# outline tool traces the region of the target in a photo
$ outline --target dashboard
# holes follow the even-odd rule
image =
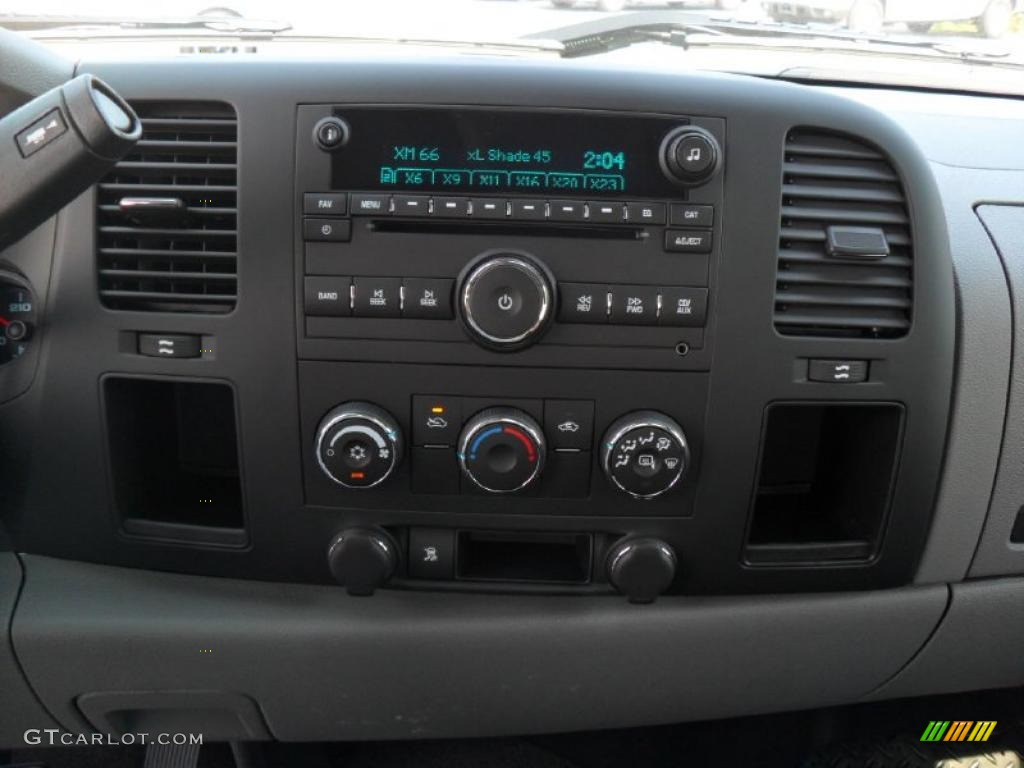
[[[0,345],[0,456],[5,492],[0,579],[0,608],[11,611],[11,659],[0,666],[34,714],[70,730],[111,730],[193,712],[221,713],[201,723],[212,738],[353,739],[486,735],[652,724],[1024,682],[1024,668],[1008,647],[973,635],[979,617],[999,616],[1010,636],[1023,637],[1024,518],[1020,516],[1013,290],[1020,271],[1003,257],[1021,243],[1020,166],[985,168],[983,141],[963,161],[940,124],[956,118],[1004,143],[1024,116],[996,99],[910,94],[895,107],[884,92],[832,89],[746,77],[509,59],[277,61],[182,59],[81,62],[125,97],[142,119],[142,140],[105,178],[42,227],[0,255],[6,345]],[[965,116],[967,101],[1000,114],[1003,124]],[[80,664],[58,671],[50,661],[73,645]],[[960,658],[953,680],[932,673]],[[212,645],[217,664],[195,654]]]

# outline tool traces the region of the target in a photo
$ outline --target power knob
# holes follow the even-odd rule
[[[500,351],[518,350],[535,342],[546,330],[553,317],[555,296],[554,279],[549,270],[531,257],[515,253],[484,254],[468,266],[460,278],[458,292],[459,315],[465,329],[473,340],[485,347]]]
[[[675,129],[665,136],[660,149],[660,159],[662,170],[669,179],[681,185],[694,186],[707,182],[717,171],[721,161],[721,149],[715,137],[706,130],[693,126],[687,126]]]

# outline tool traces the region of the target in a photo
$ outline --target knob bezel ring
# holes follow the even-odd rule
[[[666,419],[638,416],[638,420],[630,422],[628,414],[616,421],[624,422],[623,426],[619,428],[603,443],[602,450],[601,465],[607,478],[621,491],[636,499],[647,500],[656,498],[672,490],[684,477],[690,466],[691,455],[688,442],[681,428],[673,421]],[[669,484],[663,488],[652,493],[637,493],[623,486],[615,476],[611,467],[611,458],[614,446],[628,433],[634,430],[643,428],[665,430],[679,442],[683,455],[683,462]]]
[[[465,268],[459,292],[459,305],[461,320],[476,339],[492,349],[499,351],[514,351],[528,345],[551,322],[554,305],[553,278],[547,269],[527,256],[507,251],[495,251],[482,254]],[[476,321],[470,308],[470,295],[476,283],[494,269],[499,267],[513,267],[523,273],[538,288],[541,295],[541,305],[535,321],[524,332],[512,337],[498,337],[484,330]]]
[[[492,408],[473,416],[464,428],[458,444],[457,457],[461,472],[480,489],[490,494],[513,494],[524,490],[532,485],[540,475],[546,461],[546,445],[541,431],[517,416],[497,415]],[[517,487],[510,489],[495,489],[487,487],[474,476],[466,465],[466,451],[470,442],[480,430],[491,424],[499,424],[506,423],[521,429],[529,435],[534,442],[538,455],[535,467],[528,478]],[[494,414],[494,418],[489,418],[489,413]]]
[[[354,406],[346,406],[344,410],[325,420],[318,429],[314,444],[317,461],[324,474],[333,482],[345,488],[355,490],[364,490],[376,487],[385,481],[392,475],[400,460],[401,442],[401,433],[397,428],[393,429],[382,419],[374,414],[359,410]],[[379,428],[391,445],[391,460],[385,473],[379,478],[373,482],[365,485],[351,485],[337,478],[325,464],[321,450],[325,436],[332,427],[347,419],[356,419],[368,421]]]

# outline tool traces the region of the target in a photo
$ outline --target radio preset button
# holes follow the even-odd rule
[[[661,306],[659,316],[659,324],[667,326],[694,327],[701,327],[705,324],[706,318],[708,295],[708,290],[703,288],[675,287],[661,288]]]
[[[581,283],[559,283],[560,300],[559,320],[563,322],[578,323],[593,323],[602,324],[608,322],[608,287],[604,285]]]
[[[653,287],[637,286],[611,286],[611,322],[617,324],[657,325],[658,289]]]
[[[706,205],[675,203],[670,206],[669,223],[676,226],[710,228],[714,219],[714,206]]]
[[[433,205],[433,215],[441,217],[465,217],[470,215],[470,202],[468,198],[464,197],[435,197]]]
[[[306,315],[325,316],[347,316],[351,314],[350,299],[350,290],[351,278],[347,277],[325,276],[315,276],[304,278],[304,309]]]
[[[499,199],[481,198],[475,198],[471,200],[472,206],[472,210],[471,217],[478,219],[505,219],[507,215],[507,201]]]
[[[637,202],[630,202],[625,204],[626,218],[627,223],[638,223],[654,225],[661,225],[665,223],[666,211],[665,204],[661,203]]]
[[[401,216],[426,216],[430,215],[430,198],[427,196],[413,195],[396,195],[392,198],[394,214]]]
[[[401,279],[384,277],[355,277],[353,281],[353,315],[360,317],[400,317],[400,297]]]
[[[303,235],[305,241],[322,242],[344,242],[351,239],[351,221],[347,219],[308,218],[303,219]]]
[[[709,253],[712,249],[712,232],[708,230],[667,230],[665,234],[665,247],[667,251],[686,253]]]
[[[305,214],[318,214],[322,216],[341,216],[347,214],[347,194],[343,193],[304,193],[303,200],[303,210]]]
[[[454,280],[448,279],[420,278],[404,278],[403,285],[402,315],[407,318],[428,319],[453,319],[451,299]]]
[[[621,223],[625,220],[624,206],[622,203],[610,202],[588,202],[589,220],[596,222]]]
[[[512,202],[512,218],[518,220],[544,220],[546,217],[546,204],[544,200],[526,199],[514,199]]]
[[[549,218],[554,221],[560,221],[571,222],[584,221],[586,218],[586,208],[585,203],[581,201],[562,200],[550,201],[550,214]]]
[[[351,214],[356,215],[390,215],[390,199],[388,195],[372,194],[353,193],[351,197]]]

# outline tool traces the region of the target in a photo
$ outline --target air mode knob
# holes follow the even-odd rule
[[[660,155],[662,170],[672,180],[680,184],[691,186],[702,184],[710,179],[717,170],[721,161],[721,151],[718,143],[714,136],[704,129],[693,126],[676,128],[668,134],[662,142]]]
[[[465,329],[476,342],[491,349],[509,351],[520,349],[531,344],[539,338],[547,328],[553,317],[555,296],[554,279],[549,270],[531,257],[515,253],[496,253],[483,256],[470,264],[460,278],[458,292],[459,315]]]
[[[677,562],[676,554],[670,545],[657,538],[629,538],[615,544],[607,556],[607,575],[610,583],[632,603],[651,603],[670,586],[675,577]]]
[[[395,419],[385,410],[372,404],[363,402],[350,402],[335,407],[323,417],[316,434],[315,449],[320,469],[334,482],[348,488],[369,488],[384,482],[401,460],[402,440],[400,428]]]
[[[458,458],[460,466],[466,477],[482,490],[498,494],[524,490],[536,482],[543,468],[546,452],[543,432],[539,424],[528,414],[514,408],[492,408],[479,413],[466,423],[459,439]]]
[[[665,414],[653,411],[639,411],[619,418],[609,427],[602,442],[602,466],[609,480],[622,491],[637,498],[654,498],[672,489],[684,475],[690,460],[689,447],[684,433],[679,424]]]

